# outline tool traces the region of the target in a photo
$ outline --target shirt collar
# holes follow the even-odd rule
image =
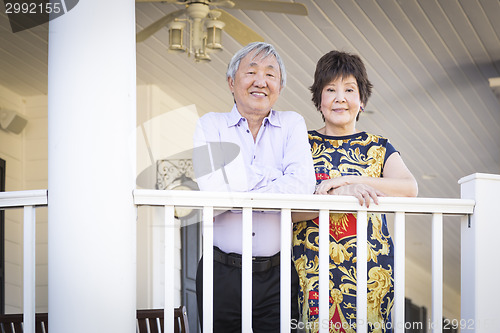
[[[238,124],[244,118],[239,112],[236,105],[235,103],[230,113],[228,115],[228,127],[234,126]],[[267,117],[263,118],[265,123],[267,119],[267,122],[276,127],[281,127],[280,121],[276,110],[271,109],[270,113]]]

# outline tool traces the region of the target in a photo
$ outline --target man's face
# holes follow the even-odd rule
[[[259,55],[255,57],[254,53],[250,53],[243,58],[235,75],[235,79],[228,78],[229,87],[235,99],[238,110],[242,116],[253,115],[267,116],[279,96],[281,89],[281,78],[279,65],[275,57],[271,55],[264,58]]]

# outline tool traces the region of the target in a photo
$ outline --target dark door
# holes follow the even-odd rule
[[[182,278],[182,303],[186,306],[190,331],[195,333],[200,332],[200,327],[198,317],[196,295],[196,275],[197,267],[201,252],[201,222],[201,214],[198,210],[195,214],[187,218],[182,218],[182,224],[183,226],[181,230],[182,246],[182,270],[181,274]]]

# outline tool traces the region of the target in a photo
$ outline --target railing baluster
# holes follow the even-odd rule
[[[442,333],[442,319],[443,297],[443,218],[442,213],[434,213],[432,220],[432,325],[434,333]]]
[[[395,333],[405,333],[405,253],[405,212],[396,212],[394,221],[395,229],[395,238],[394,243],[395,249],[394,258],[395,262],[394,273],[394,313]]]
[[[252,207],[244,207],[242,214],[242,224],[243,222],[242,231],[242,332],[246,333],[248,332],[252,332],[252,259]]]
[[[203,285],[203,332],[209,333],[213,333],[213,214],[213,207],[203,207]]]
[[[166,204],[164,214],[164,267],[164,304],[165,302],[164,311],[164,328],[174,327],[174,298],[175,292],[174,285],[175,287],[174,272],[174,255],[175,251],[174,240],[174,225],[175,221],[174,212],[174,206]]]
[[[29,333],[35,333],[35,298],[36,276],[35,272],[36,262],[35,260],[36,256],[35,244],[36,240],[36,215],[34,206],[24,206],[24,245],[23,254],[24,260],[23,264],[24,276],[23,281],[24,285],[23,296],[23,312],[24,332]]]
[[[291,282],[291,231],[292,227],[291,214],[291,209],[281,209],[281,236],[280,271],[280,310],[281,322],[280,329],[281,333],[286,333],[290,332],[291,314],[291,288],[290,290]]]
[[[356,332],[361,333],[367,332],[368,325],[367,324],[367,210],[361,210],[357,212],[357,261],[356,265],[357,275],[356,308]]]
[[[329,211],[323,209],[319,211],[319,294],[319,316],[318,320],[319,324],[319,332],[324,333],[329,333],[329,324],[323,325],[330,322],[329,311],[329,258]]]

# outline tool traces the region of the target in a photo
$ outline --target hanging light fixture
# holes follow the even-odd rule
[[[221,12],[216,10],[209,10],[209,6],[205,3],[192,3],[186,8],[187,19],[179,19],[177,18],[168,25],[169,31],[169,51],[174,52],[184,52],[188,49],[188,56],[193,55],[196,62],[207,62],[211,61],[208,52],[223,50],[221,36],[225,23],[217,19],[221,16]],[[187,49],[184,44],[186,21],[189,23],[189,33],[187,35],[189,39]]]

